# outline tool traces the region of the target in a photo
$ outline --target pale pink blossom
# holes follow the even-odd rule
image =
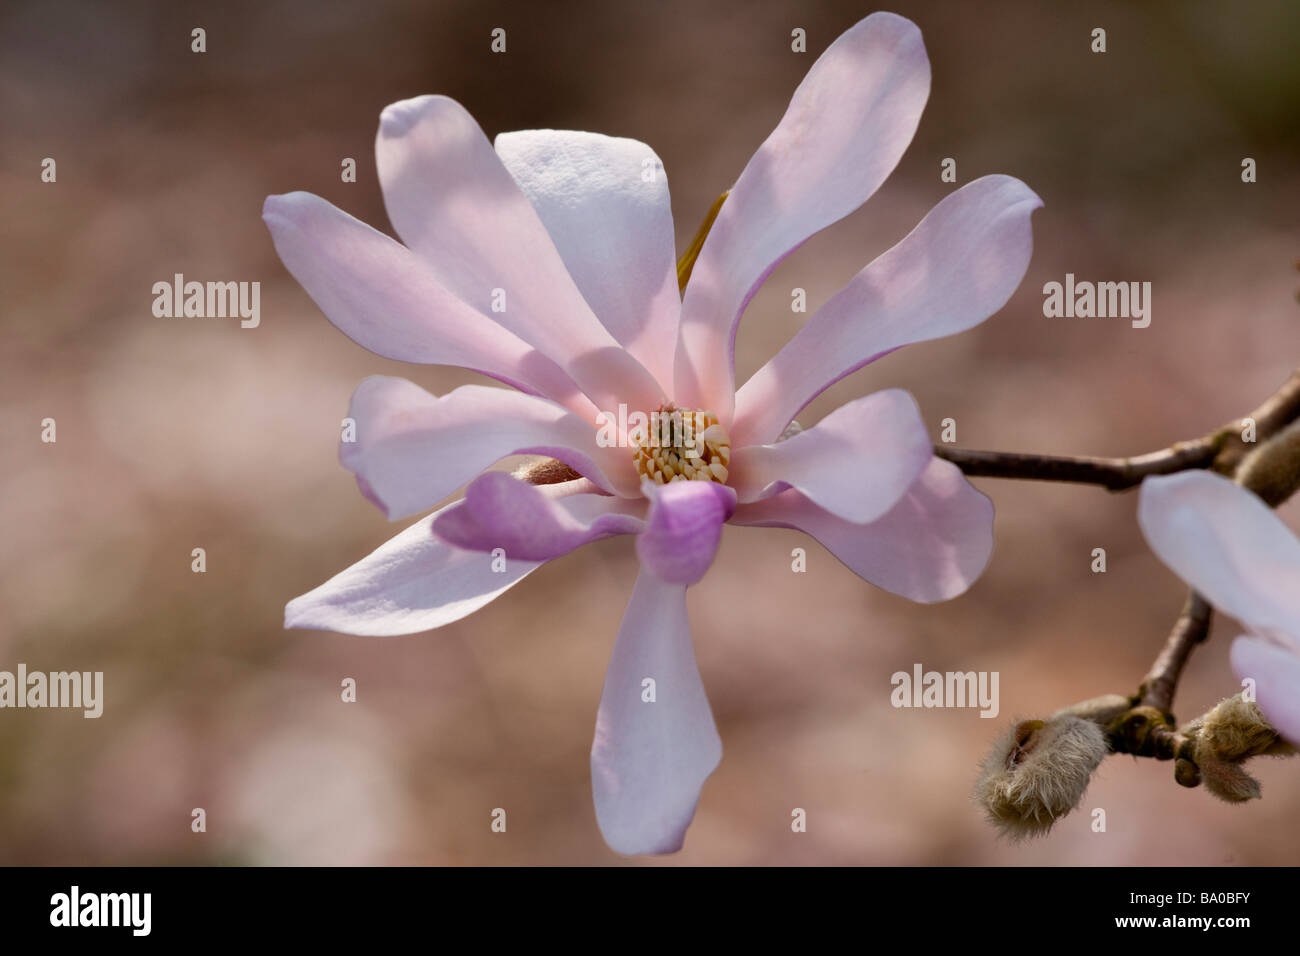
[[[747,382],[735,387],[733,354],[736,327],[747,304],[774,266],[813,234],[858,208],[890,174],[912,138],[930,89],[929,64],[919,31],[906,19],[881,12],[848,29],[814,64],[779,124],[741,174],[708,234],[683,297],[679,297],[668,189],[654,152],[641,142],[579,132],[535,130],[501,134],[493,145],[459,103],[432,95],[393,104],[382,113],[375,154],[383,195],[400,244],[311,194],[270,196],[264,214],[281,259],[331,321],[361,345],[392,359],[475,369],[515,389],[468,385],[437,398],[406,380],[376,376],[360,384],[351,406],[358,437],[339,452],[364,494],[394,520],[432,508],[468,481],[464,498],[425,517],[360,562],[286,606],[286,625],[371,635],[415,633],[459,620],[498,596],[543,563],[599,538],[634,534],[641,569],[610,660],[590,762],[598,822],[609,845],[624,853],[676,851],[722,749],[693,655],[685,591],[702,577],[714,557],[724,523],[795,528],[810,533],[864,580],[919,602],[943,601],[964,591],[983,570],[992,548],[992,505],[950,464],[936,458],[916,403],[905,391],[887,390],[850,402],[796,435],[779,441],[797,412],[832,383],[903,345],[964,331],[1000,309],[1023,278],[1032,250],[1030,215],[1042,202],[1022,182],[1000,174],[975,180],[944,198],[909,235],[862,270]],[[622,405],[648,413],[661,407],[711,414],[714,465],[705,475],[598,442],[597,415]],[[569,465],[581,479],[538,486],[486,468],[518,452],[546,455]],[[657,702],[642,702],[644,677],[657,681]],[[502,574],[486,553],[500,547],[509,558]]]

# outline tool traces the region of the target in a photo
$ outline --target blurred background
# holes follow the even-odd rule
[[[0,10],[2,254],[0,258],[0,669],[105,671],[105,712],[97,721],[71,711],[0,710],[0,863],[559,864],[1284,864],[1300,859],[1300,761],[1255,761],[1265,799],[1235,808],[1174,784],[1171,765],[1119,756],[1105,761],[1081,807],[1045,839],[1018,847],[996,837],[969,798],[979,760],[1001,727],[1101,693],[1133,691],[1177,616],[1184,588],[1146,549],[1135,522],[1136,497],[1081,487],[977,480],[997,504],[997,550],[971,592],[942,606],[918,606],[865,585],[812,540],[784,530],[728,528],[714,569],[689,595],[698,658],[726,749],[680,855],[629,861],[604,846],[592,810],[587,757],[606,663],[636,569],[629,539],[600,542],[547,566],[478,614],[434,633],[381,639],[282,629],[283,606],[396,534],[336,461],[338,428],[354,386],[368,374],[405,375],[438,394],[476,378],[467,372],[386,362],[335,331],[278,261],[259,215],[266,194],[308,189],[390,233],[374,172],[373,137],[384,104],[423,93],[445,93],[465,104],[489,134],[532,126],[585,129],[645,140],[665,161],[681,248],[775,123],[814,57],[873,6],[846,2],[365,2],[79,3],[7,1]],[[955,186],[939,181],[940,159],[956,158],[959,185],[994,171],[1022,177],[1046,202],[1034,218],[1035,255],[1020,292],[978,330],[900,351],[839,383],[799,416],[806,426],[846,400],[887,386],[911,389],[933,427],[952,416],[962,447],[1116,456],[1153,450],[1249,411],[1300,362],[1296,213],[1300,206],[1300,7],[1278,2],[892,4],[923,29],[934,89],[915,141],[877,197],[786,259],[748,309],[737,348],[741,380],[795,332],[789,289],[807,288],[809,314]],[[1153,323],[1043,318],[1041,286],[1065,276],[1153,282]],[[181,272],[191,279],[261,281],[262,324],[154,318],[151,285]],[[912,668],[1000,671],[1001,712],[891,709],[889,675]],[[1209,643],[1194,654],[1175,706],[1188,719],[1238,688],[1226,659],[1235,624],[1217,619]],[[794,546],[808,548],[808,574],[789,571]],[[790,833],[791,807],[807,809],[808,833]],[[508,833],[489,832],[492,808],[508,809]],[[507,29],[508,53],[489,53],[489,32]],[[1092,548],[1108,550],[1108,573],[1090,573]],[[1090,53],[1090,30],[1107,29],[1108,52]],[[358,182],[339,182],[342,158],[357,159]],[[42,418],[57,419],[57,444],[39,441]],[[1258,161],[1258,183],[1241,183],[1242,157]],[[40,182],[42,158],[57,159],[57,184]],[[340,702],[342,678],[358,681],[358,703]],[[793,28],[807,30],[808,54],[790,52]],[[190,53],[190,29],[202,26],[208,52]],[[1107,810],[1107,832],[1091,832],[1090,809]],[[207,549],[207,573],[190,571],[194,547]],[[207,833],[190,832],[194,807],[207,810]]]

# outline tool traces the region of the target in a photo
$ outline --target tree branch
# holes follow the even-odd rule
[[[1255,410],[1202,437],[1173,444],[1169,447],[1138,456],[1118,458],[1040,455],[959,449],[939,443],[934,446],[934,455],[955,464],[968,476],[1067,482],[1097,485],[1112,491],[1124,491],[1136,486],[1147,476],[1168,474],[1184,470],[1210,468],[1229,475],[1253,445],[1241,439],[1247,418],[1255,421],[1255,439],[1262,442],[1300,417],[1300,372],[1298,368],[1286,382]]]
[[[1208,634],[1212,611],[1208,603],[1194,591],[1189,593],[1181,613],[1139,691],[1140,698],[1139,705],[1153,707],[1167,715],[1171,713],[1174,694],[1182,671],[1195,646],[1203,642]]]
[[[1099,485],[1111,491],[1123,491],[1138,485],[1148,475],[1167,474],[1189,469],[1210,467],[1224,443],[1221,438],[1207,437],[1143,455],[1126,458],[1112,458],[1040,455],[960,449],[938,444],[934,448],[935,455],[955,464],[968,476],[1054,481]]]

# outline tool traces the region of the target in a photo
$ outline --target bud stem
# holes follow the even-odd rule
[[[1173,700],[1181,673],[1195,646],[1204,641],[1208,633],[1212,612],[1208,603],[1193,590],[1188,595],[1180,615],[1139,690],[1140,705],[1153,707],[1167,715],[1171,713]]]

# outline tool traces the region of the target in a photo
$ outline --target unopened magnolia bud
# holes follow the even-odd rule
[[[1235,472],[1235,482],[1252,491],[1272,507],[1276,507],[1287,500],[1300,485],[1300,420],[1292,423],[1244,457]]]
[[[1258,798],[1262,795],[1259,783],[1237,764],[1219,760],[1213,757],[1203,758],[1198,755],[1198,764],[1203,784],[1212,794],[1229,803],[1236,803]]]
[[[1021,721],[1001,736],[983,763],[975,795],[993,824],[1015,839],[1047,834],[1056,820],[1075,809],[1086,790],[1092,774],[1109,751],[1102,727],[1091,720],[1062,712],[1046,720]]]
[[[1283,756],[1294,753],[1294,749],[1282,739],[1264,717],[1256,703],[1239,694],[1222,701],[1207,713],[1185,725],[1179,732],[1193,741],[1192,759],[1200,773],[1201,780],[1211,793],[1228,802],[1237,803],[1261,797],[1260,784],[1240,766],[1248,758],[1261,755]]]
[[[1197,756],[1205,755],[1228,761],[1238,761],[1257,755],[1285,752],[1288,747],[1264,716],[1257,704],[1239,694],[1221,701],[1207,713],[1185,725],[1180,731],[1186,736],[1197,738]]]
[[[513,477],[535,485],[554,484],[578,479],[582,476],[568,465],[555,459],[549,458],[538,458],[524,464],[512,473]]]

